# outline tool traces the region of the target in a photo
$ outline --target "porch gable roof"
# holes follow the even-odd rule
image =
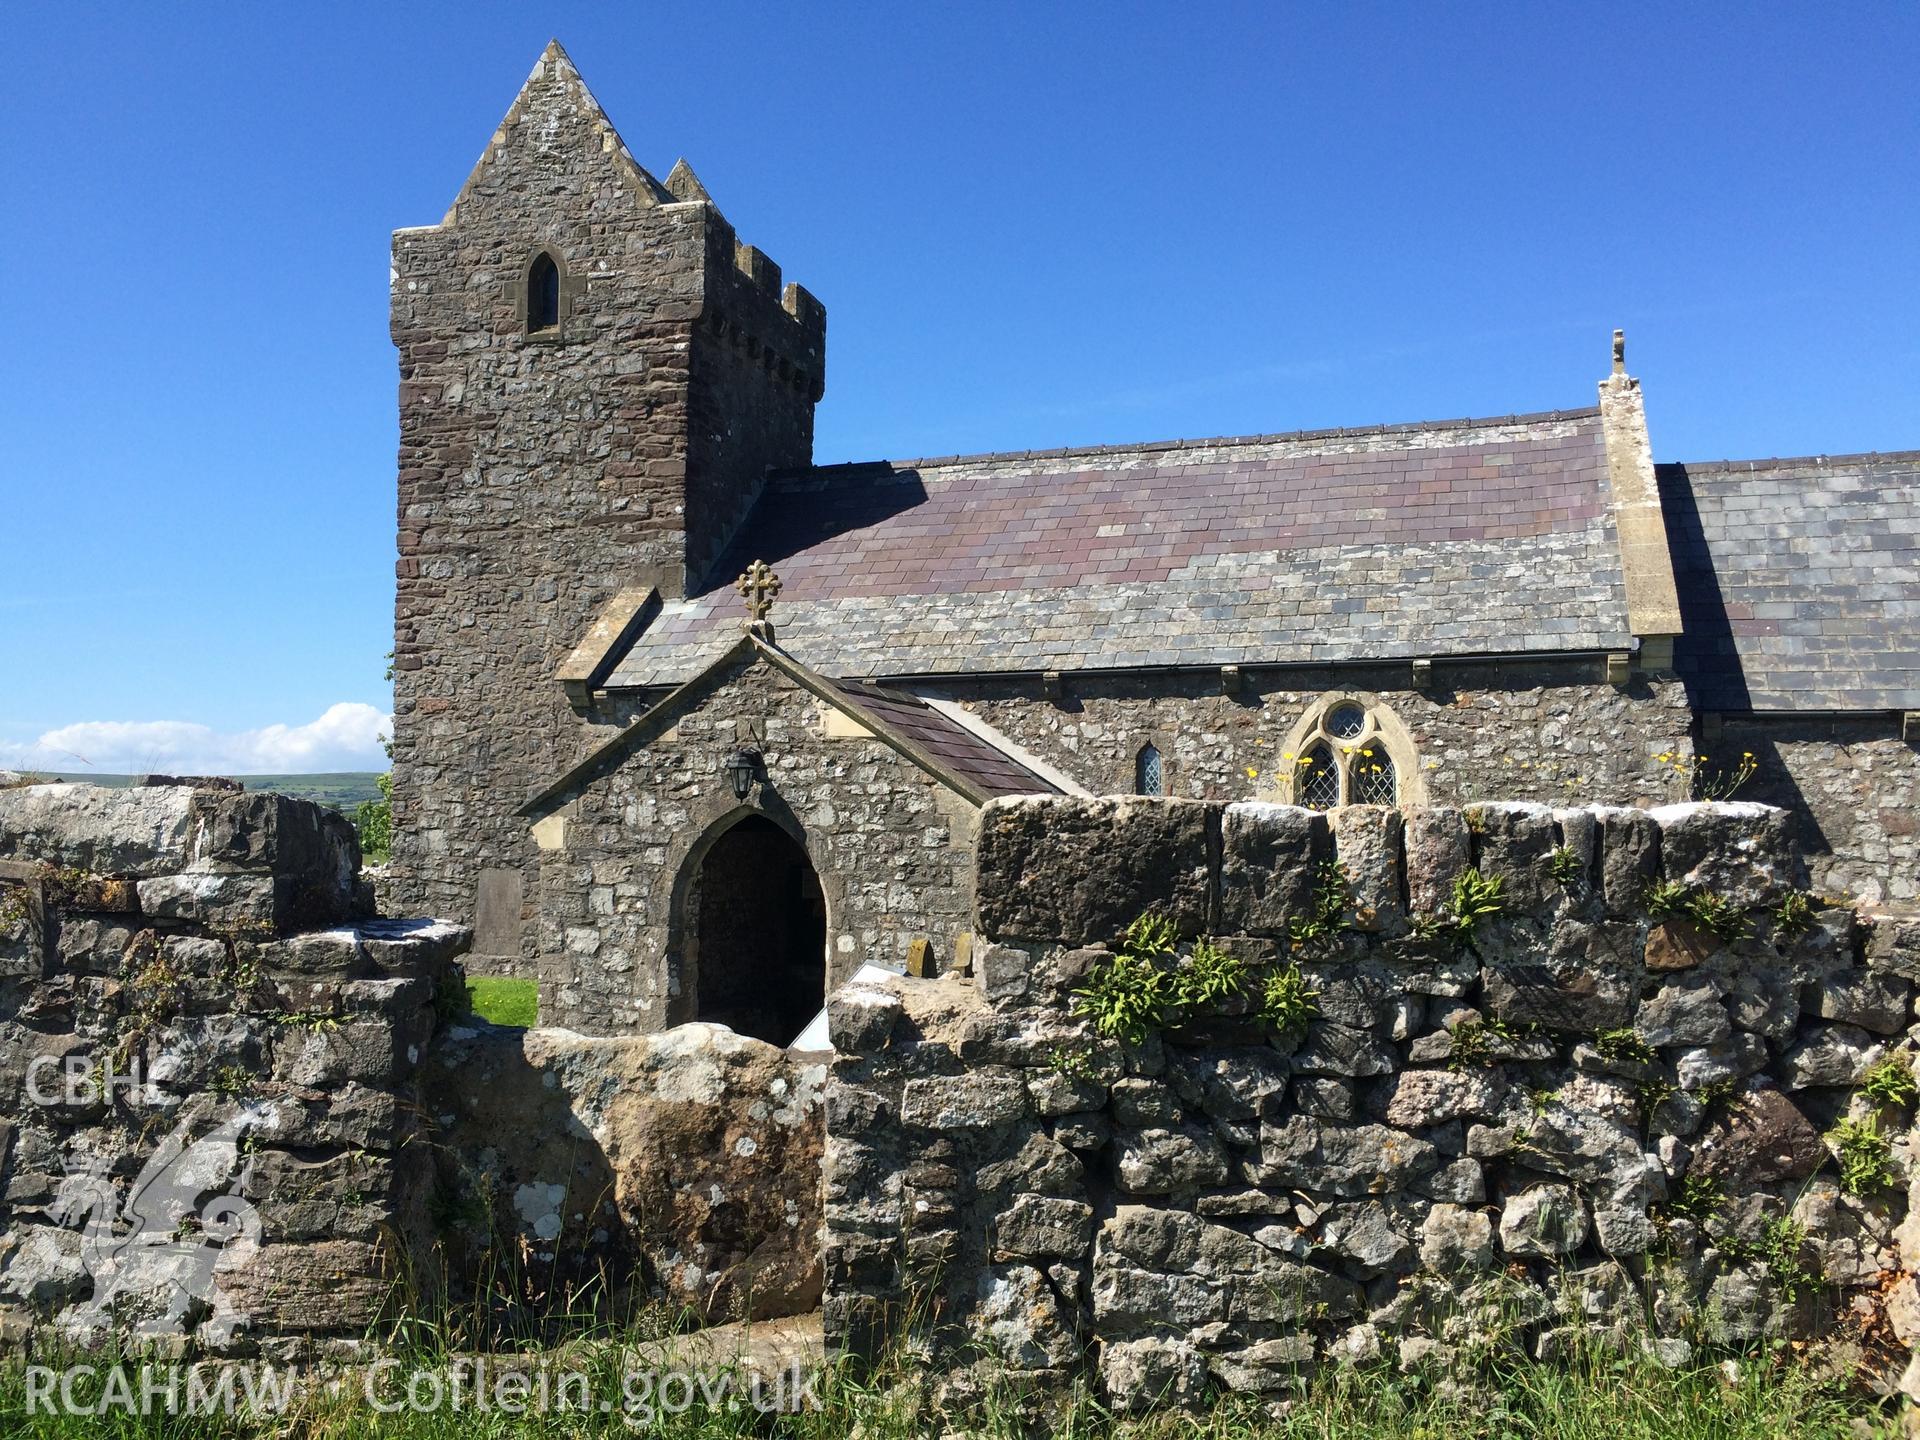
[[[984,735],[958,724],[913,694],[867,684],[842,684],[816,672],[753,633],[746,633],[623,729],[530,798],[517,812],[527,819],[542,819],[571,793],[611,772],[630,752],[651,742],[681,713],[704,698],[717,677],[740,660],[760,658],[820,700],[832,706],[975,807],[1002,795],[1062,793],[1059,786],[991,743]]]

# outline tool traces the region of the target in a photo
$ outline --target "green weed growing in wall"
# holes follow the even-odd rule
[[[1582,876],[1584,869],[1580,856],[1571,847],[1563,846],[1554,850],[1548,859],[1546,866],[1547,872],[1552,879],[1564,888],[1571,888]]]
[[[1114,956],[1090,970],[1085,985],[1073,992],[1073,1012],[1089,1020],[1099,1034],[1138,1046],[1165,1025],[1179,1004],[1179,986],[1173,971],[1166,962],[1175,948],[1176,932],[1172,920],[1156,912],[1146,912],[1129,925]]]
[[[1748,932],[1748,922],[1741,908],[1723,897],[1708,891],[1695,891],[1687,900],[1685,910],[1687,917],[1702,930],[1723,942],[1731,942],[1741,938]]]
[[[1920,1095],[1920,1082],[1916,1081],[1911,1061],[1902,1055],[1890,1055],[1869,1068],[1861,1079],[1860,1093],[1882,1106],[1901,1108],[1912,1106]]]
[[[1665,1208],[1666,1215],[1687,1218],[1703,1225],[1715,1217],[1724,1209],[1726,1201],[1724,1186],[1717,1180],[1703,1175],[1687,1174]]]
[[[1318,1012],[1317,991],[1310,986],[1297,964],[1290,962],[1269,972],[1263,980],[1258,1018],[1276,1034],[1285,1035],[1300,1032]]]
[[[1472,1067],[1493,1065],[1498,1058],[1496,1049],[1517,1039],[1519,1032],[1503,1020],[1495,1018],[1465,1021],[1451,1030],[1449,1052],[1447,1062],[1448,1068],[1458,1071]]]
[[[1826,1136],[1838,1156],[1841,1186],[1851,1194],[1864,1195],[1893,1188],[1898,1182],[1898,1174],[1893,1164],[1891,1144],[1879,1130],[1877,1119],[1848,1119],[1840,1121]]]
[[[1311,949],[1323,946],[1346,927],[1346,916],[1353,903],[1350,887],[1343,866],[1337,862],[1327,862],[1320,867],[1318,880],[1308,913],[1289,916],[1289,935],[1295,949]]]
[[[1504,909],[1503,878],[1485,876],[1476,868],[1470,867],[1455,879],[1452,889],[1448,918],[1455,935],[1463,944],[1469,941],[1481,923],[1499,914]]]
[[[1691,887],[1680,882],[1663,882],[1650,883],[1643,892],[1643,904],[1650,918],[1657,921],[1679,918],[1686,914],[1689,901],[1693,893]]]
[[[1794,1303],[1802,1293],[1817,1286],[1821,1278],[1818,1268],[1804,1257],[1808,1238],[1806,1227],[1787,1216],[1778,1216],[1768,1221],[1752,1254],[1766,1264],[1769,1274],[1788,1304]]]
[[[1081,1047],[1070,1048],[1056,1045],[1050,1053],[1048,1068],[1052,1073],[1074,1080],[1093,1080],[1095,1073],[1095,1067],[1091,1050]]]
[[[26,887],[17,885],[0,886],[0,932],[9,932],[26,921],[29,914],[29,907]]]
[[[1135,919],[1126,930],[1117,949],[1121,953],[1150,958],[1172,955],[1177,942],[1177,930],[1171,918],[1158,911],[1147,911]]]
[[[1484,876],[1477,868],[1470,868],[1455,878],[1446,908],[1440,914],[1416,916],[1413,922],[1414,935],[1423,941],[1444,941],[1463,949],[1470,944],[1479,925],[1504,910],[1504,878]]]
[[[1609,1063],[1643,1065],[1652,1063],[1656,1052],[1630,1027],[1621,1027],[1600,1032],[1595,1039],[1595,1047],[1601,1058]]]
[[[1814,895],[1797,889],[1788,891],[1775,907],[1772,916],[1775,934],[1783,938],[1793,938],[1812,928],[1818,907]]]
[[[1074,991],[1074,1012],[1088,1019],[1101,1035],[1139,1046],[1164,1025],[1175,1004],[1173,976],[1152,957],[1121,952],[1091,971],[1084,986]]]
[[[1249,970],[1248,962],[1239,954],[1219,947],[1208,938],[1195,942],[1191,955],[1174,974],[1174,1004],[1183,1014],[1195,1016],[1217,1011],[1246,992]]]

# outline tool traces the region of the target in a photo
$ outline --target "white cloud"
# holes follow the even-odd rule
[[[45,732],[33,742],[0,742],[0,766],[51,771],[121,773],[147,772],[227,775],[385,769],[388,764],[380,740],[391,733],[391,716],[368,704],[345,702],[332,705],[316,720],[300,725],[275,724],[253,730],[223,733],[201,724],[175,721],[83,721]]]

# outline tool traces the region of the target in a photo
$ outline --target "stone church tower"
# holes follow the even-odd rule
[[[651,607],[697,592],[758,495],[768,471],[810,464],[813,409],[823,390],[825,309],[757,249],[742,244],[684,161],[662,183],[637,164],[557,42],[549,45],[440,224],[394,233],[390,333],[399,353],[398,553],[395,645],[394,796],[396,845],[390,903],[401,911],[479,920],[481,958],[530,955],[531,843],[517,807],[575,755],[588,731],[576,713],[599,677],[561,673],[590,630],[644,624]]]

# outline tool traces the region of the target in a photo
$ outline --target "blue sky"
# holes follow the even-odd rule
[[[830,349],[816,454],[826,461],[1504,413],[1591,404],[1613,325],[1626,326],[1659,458],[1680,460],[1920,447],[1920,7],[1806,6],[543,5],[469,4],[9,6],[10,78],[0,95],[8,200],[0,210],[14,343],[0,350],[0,764],[264,770],[378,765],[391,611],[395,366],[385,327],[388,232],[438,219],[550,35],[560,36],[640,161],[662,175],[684,153],[739,230],[828,305]]]

